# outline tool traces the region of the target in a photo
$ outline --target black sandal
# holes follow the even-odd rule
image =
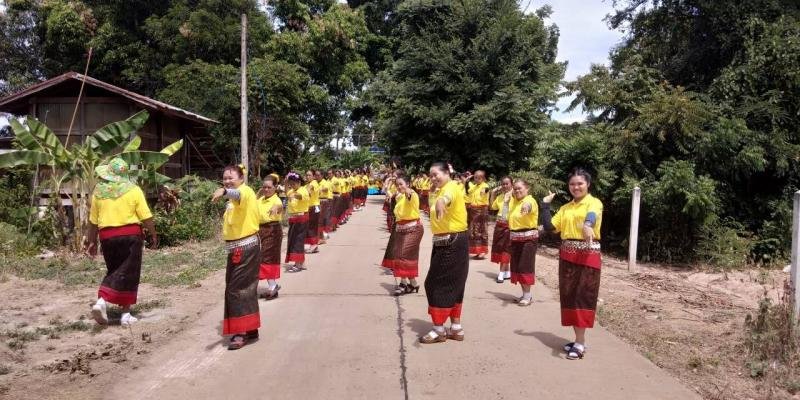
[[[420,286],[419,285],[415,286],[413,286],[410,284],[406,285],[405,293],[407,294],[410,293],[418,293],[420,288]]]
[[[395,296],[399,296],[409,292],[407,290],[407,287],[408,285],[404,283],[400,283],[400,284],[396,286],[394,293]]]
[[[573,360],[582,359],[584,358],[585,348],[581,349],[580,349],[576,346],[573,345],[569,351],[568,352],[566,358],[569,360]]]
[[[246,345],[247,341],[247,339],[245,335],[237,334],[232,337],[228,346],[228,350],[236,350],[240,349]]]

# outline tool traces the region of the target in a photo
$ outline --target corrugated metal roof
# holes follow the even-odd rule
[[[218,121],[188,111],[121,88],[88,76],[86,76],[86,83],[112,92],[135,102],[147,108],[161,111],[167,114],[201,123],[206,125],[216,123],[218,123]],[[67,72],[67,73],[33,85],[16,93],[0,99],[0,107],[27,97],[40,91],[60,84],[67,81],[72,80],[82,81],[84,76],[76,72]]]

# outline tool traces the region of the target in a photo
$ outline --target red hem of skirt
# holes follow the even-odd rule
[[[317,237],[306,237],[304,240],[304,244],[311,245],[318,245],[319,243],[319,238]]]
[[[131,305],[136,304],[137,300],[137,291],[118,291],[106,286],[101,285],[98,291],[98,297],[103,298],[107,302],[117,305],[122,306],[127,306]]]
[[[259,267],[259,280],[272,279],[280,279],[280,264],[265,264],[261,263]]]
[[[469,249],[469,254],[472,255],[487,254],[489,251],[488,246],[470,246]]]
[[[305,254],[303,253],[287,253],[285,260],[287,262],[301,262],[301,263],[305,261]]]
[[[502,264],[506,264],[510,263],[511,257],[510,253],[506,252],[501,252],[503,253],[492,253],[491,256],[491,262],[494,263]]]
[[[535,285],[535,278],[534,274],[530,273],[530,274],[526,273],[522,274],[523,273],[518,273],[512,272],[510,280],[512,284],[519,283],[529,285]]]
[[[595,311],[586,309],[561,309],[561,322],[562,326],[571,326],[579,328],[592,328],[595,320]]]
[[[242,334],[260,328],[261,324],[259,312],[243,316],[227,318],[223,320],[223,335],[229,335]]]
[[[387,268],[393,268],[394,266],[394,260],[388,259],[383,259],[381,263],[381,266]]]
[[[560,249],[559,256],[560,258],[571,263],[597,269],[601,269],[601,254],[597,251],[582,251],[568,252]]]

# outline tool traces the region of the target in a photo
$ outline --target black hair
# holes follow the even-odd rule
[[[229,165],[224,168],[223,173],[226,171],[233,171],[237,173],[240,178],[244,178],[244,172],[241,166],[237,165]]]
[[[436,168],[448,175],[450,175],[450,171],[449,166],[447,163],[443,162],[435,162],[431,164],[431,168]]]
[[[568,176],[567,181],[571,180],[572,178],[576,176],[580,176],[584,178],[587,183],[588,186],[591,186],[592,181],[592,177],[590,173],[586,170],[582,168],[576,168],[572,170],[572,171]]]

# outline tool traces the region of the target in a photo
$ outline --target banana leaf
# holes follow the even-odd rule
[[[46,153],[40,151],[28,150],[16,150],[5,153],[0,153],[0,169],[5,168],[11,168],[24,165],[32,166],[39,165],[52,165],[53,161],[53,157]]]
[[[128,152],[135,151],[139,149],[142,141],[141,137],[137,135],[134,135],[133,139],[126,145],[123,151],[124,152]]]
[[[142,110],[125,120],[111,123],[99,129],[87,138],[87,142],[92,149],[102,154],[108,153],[114,149],[121,146],[129,139],[130,135],[143,127],[149,117],[148,111]]]
[[[135,151],[131,152],[124,152],[117,155],[124,160],[130,165],[140,165],[148,167],[158,168],[169,160],[169,155],[158,152],[144,151]]]
[[[33,118],[27,118],[24,126],[13,118],[9,121],[17,139],[24,149],[44,152],[52,154],[56,160],[62,159],[69,154],[57,137],[48,127],[37,120]]]
[[[161,153],[166,154],[170,156],[174,154],[179,150],[181,149],[183,144],[183,140],[181,139],[171,144],[164,148],[160,151]]]

